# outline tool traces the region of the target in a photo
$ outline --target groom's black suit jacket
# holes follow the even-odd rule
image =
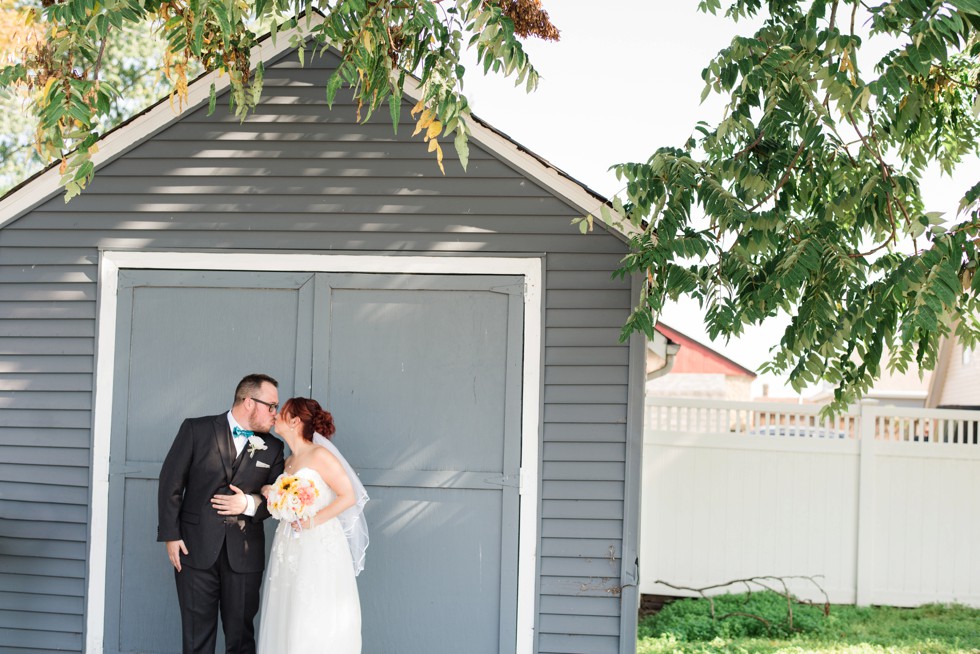
[[[215,562],[223,544],[227,544],[227,556],[232,569],[238,572],[261,572],[264,568],[265,541],[262,521],[270,515],[264,499],[258,505],[254,516],[236,516],[241,520],[229,522],[211,506],[211,497],[217,494],[230,494],[229,484],[233,484],[247,494],[260,494],[261,486],[272,483],[284,470],[283,443],[268,433],[256,433],[264,442],[267,448],[250,455],[246,445],[237,461],[226,412],[220,415],[187,419],[182,424],[161,469],[158,496],[159,517],[157,541],[183,540],[189,553],[181,558],[182,565],[200,569],[210,568]]]

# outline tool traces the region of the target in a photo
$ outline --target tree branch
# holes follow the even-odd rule
[[[740,584],[745,586],[748,596],[753,592],[752,584],[781,596],[787,601],[787,628],[792,631],[794,618],[793,609],[793,604],[808,605],[813,606],[813,602],[802,600],[789,591],[787,581],[795,579],[808,581],[814,585],[824,597],[823,611],[825,616],[829,614],[830,601],[826,592],[816,580],[818,576],[806,576],[792,575],[790,576],[766,576],[750,577],[702,587],[692,587],[675,585],[663,580],[656,580],[654,584],[660,584],[669,588],[697,593],[700,597],[708,602],[710,615],[713,621],[720,621],[730,617],[740,616],[757,620],[766,626],[767,631],[771,630],[773,624],[760,616],[751,613],[735,611],[720,616],[716,615],[713,597],[708,595],[708,591],[721,589]],[[782,589],[778,590],[771,585],[772,581],[778,582]]]
[[[94,64],[92,79],[97,82],[105,49],[109,38],[109,35],[112,29],[112,24],[106,26],[106,31],[102,40],[97,58]]]
[[[801,138],[801,143],[791,162],[788,164],[787,169],[783,176],[774,188],[761,200],[747,211],[753,212],[774,196],[787,181],[794,169],[795,165],[805,148],[806,141]]]
[[[732,156],[733,159],[740,157],[743,154],[755,148],[761,141],[764,137],[764,130],[760,130],[758,135],[754,141],[750,144]]]

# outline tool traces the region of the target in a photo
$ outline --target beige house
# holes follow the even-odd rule
[[[980,409],[980,352],[972,348],[964,346],[957,338],[946,338],[942,344],[935,372],[930,380],[925,406],[931,408],[961,408]]]

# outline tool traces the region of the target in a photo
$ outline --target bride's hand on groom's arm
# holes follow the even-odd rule
[[[180,555],[182,553],[186,556],[188,552],[183,540],[176,540],[174,541],[166,541],[165,545],[169,560],[178,573],[181,571]]]

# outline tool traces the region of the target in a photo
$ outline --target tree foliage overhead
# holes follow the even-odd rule
[[[120,93],[114,96],[108,110],[97,117],[96,130],[101,133],[127,119],[166,95],[171,87],[163,72],[162,54],[165,43],[151,24],[125,25],[107,44],[103,57],[102,80]],[[29,108],[32,93],[26,86],[5,89],[6,93],[0,93],[0,194],[14,186],[48,163],[48,159],[42,157],[38,148],[40,144],[37,121],[33,120]],[[8,0],[0,0],[0,52],[23,53],[24,47],[35,47],[39,37],[38,24],[25,28],[23,17]]]
[[[885,359],[896,370],[934,367],[941,338],[952,332],[968,347],[978,340],[979,183],[964,179],[959,215],[946,217],[926,210],[919,190],[923,172],[931,164],[950,174],[963,159],[978,157],[980,65],[980,0],[930,1],[926,0],[856,1],[735,0],[724,4],[728,18],[763,20],[755,34],[737,37],[704,68],[705,94],[721,94],[727,103],[724,117],[716,124],[700,124],[684,147],[659,149],[646,162],[617,165],[614,170],[625,183],[625,197],[605,219],[630,221],[638,229],[623,271],[647,274],[648,292],[625,328],[649,332],[666,299],[690,294],[702,303],[710,336],[737,334],[784,311],[792,319],[765,370],[787,374],[796,389],[823,379],[837,385],[835,404],[840,409],[870,388]],[[720,0],[701,0],[702,11],[722,11]],[[883,42],[880,62],[862,56]]]
[[[737,37],[704,68],[705,93],[725,98],[727,112],[717,124],[700,123],[688,142],[656,151],[646,162],[614,166],[625,187],[602,218],[629,227],[634,235],[621,274],[642,273],[649,279],[645,295],[623,330],[651,332],[666,300],[689,294],[702,302],[710,335],[735,335],[784,311],[793,318],[767,369],[788,374],[797,388],[822,379],[838,384],[837,408],[869,389],[887,353],[894,369],[934,366],[941,338],[953,331],[969,347],[977,341],[980,183],[964,179],[960,213],[944,217],[925,208],[919,186],[926,167],[937,166],[950,175],[964,158],[977,158],[980,0],[809,0],[700,0],[700,10],[763,24],[753,34]],[[34,121],[32,146],[42,161],[60,161],[68,197],[78,193],[94,174],[90,154],[114,107],[125,95],[112,51],[134,26],[150,24],[165,44],[158,62],[176,103],[185,98],[194,66],[228,75],[232,108],[244,118],[261,97],[263,69],[250,55],[264,32],[276,37],[289,29],[300,54],[332,45],[340,50],[342,64],[323,85],[330,101],[341,87],[352,88],[361,121],[388,104],[396,128],[408,73],[419,77],[422,99],[414,109],[416,131],[441,163],[443,139],[450,136],[465,167],[468,106],[463,90],[462,50],[473,47],[482,70],[508,75],[531,91],[539,79],[522,46],[522,39],[559,37],[538,0],[0,0],[0,8],[15,13],[18,21],[0,20],[0,90],[24,94],[25,116]]]
[[[539,79],[525,54],[520,39],[531,36],[557,40],[559,34],[537,0],[39,0],[0,0],[4,27],[14,23],[23,27],[0,31],[0,53],[6,60],[0,71],[0,89],[26,94],[27,114],[37,123],[33,145],[42,161],[60,160],[67,199],[79,193],[94,173],[91,155],[106,117],[126,91],[114,83],[115,63],[106,58],[105,53],[137,27],[151,24],[166,41],[160,59],[175,102],[186,99],[191,70],[218,71],[228,76],[232,109],[244,119],[261,98],[263,75],[262,63],[251,58],[261,38],[291,30],[291,45],[319,50],[333,45],[343,53],[341,65],[325,84],[329,103],[342,86],[352,88],[361,121],[387,102],[396,128],[407,73],[419,76],[422,98],[415,109],[418,129],[442,167],[440,136],[455,134],[454,144],[465,168],[468,106],[461,87],[465,70],[459,59],[463,48],[473,47],[484,70],[512,76],[531,91]],[[216,91],[212,85],[212,110]]]

